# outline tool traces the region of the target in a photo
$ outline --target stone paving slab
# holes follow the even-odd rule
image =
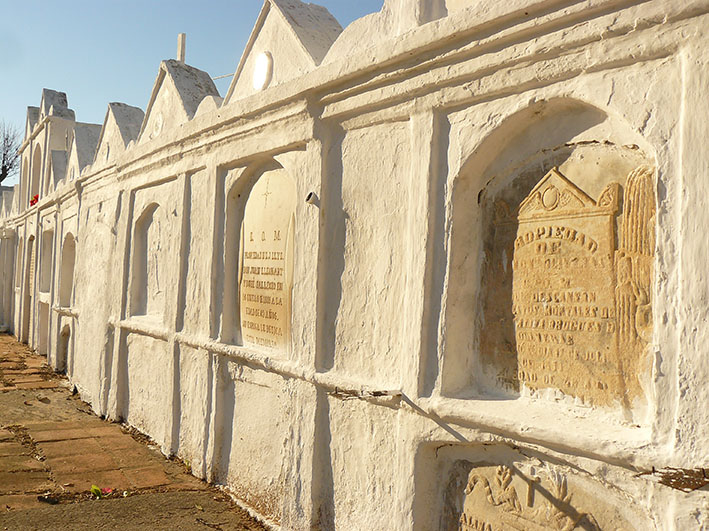
[[[104,452],[97,452],[99,453],[81,454],[72,456],[47,458],[46,463],[55,474],[74,474],[84,472],[114,470],[120,468],[110,455]]]
[[[38,445],[42,452],[48,459],[68,457],[89,453],[96,453],[104,450],[99,444],[96,439],[84,439],[79,446],[75,440],[45,442]]]
[[[7,456],[0,460],[0,472],[36,471],[45,469],[44,463],[29,455],[16,455],[14,456]]]
[[[42,382],[21,383],[17,384],[15,388],[22,389],[48,389],[60,387],[61,385],[60,383],[51,381],[40,381]]]
[[[122,434],[119,426],[107,424],[99,427],[92,427],[68,429],[64,429],[60,427],[52,428],[40,431],[38,430],[29,430],[33,440],[39,443],[44,442],[83,439],[98,437],[105,435],[118,435]]]
[[[4,374],[6,381],[16,384],[31,383],[41,383],[47,381],[37,375],[23,375],[19,374],[15,375],[9,375],[6,373]]]
[[[41,502],[38,499],[36,494],[20,494],[18,495],[0,495],[0,511],[7,511],[33,508],[41,506]]]
[[[0,528],[14,531],[61,530],[80,530],[125,531],[129,530],[204,531],[216,530],[229,531],[266,531],[263,527],[238,509],[228,509],[230,504],[224,495],[216,495],[212,492],[195,492],[154,493],[118,499],[54,505],[41,504],[25,509],[14,509],[0,514]]]
[[[11,456],[25,455],[29,455],[31,453],[29,449],[14,441],[12,442],[0,442],[0,458]]]
[[[26,422],[22,424],[29,430],[33,432],[43,432],[53,430],[73,430],[91,427],[104,427],[110,425],[96,417],[88,417],[79,421],[44,421]]]
[[[53,489],[55,486],[54,482],[50,479],[46,471],[0,472],[0,494],[33,493],[42,493]]]
[[[148,467],[135,469],[123,469],[122,471],[135,489],[143,489],[171,484],[171,480],[166,474],[164,470],[161,466],[152,466]]]
[[[142,449],[145,455],[150,455],[150,450],[144,445],[140,445],[136,446],[136,442],[130,437],[126,438],[123,434],[117,436],[109,435],[94,439],[99,446],[103,449],[106,449],[110,451],[121,451],[138,447]]]
[[[0,529],[73,529],[78,518],[85,518],[89,529],[205,529],[212,528],[264,531],[264,527],[236,506],[224,495],[188,473],[179,462],[167,460],[155,447],[146,445],[146,438],[127,428],[102,420],[90,413],[90,407],[68,391],[65,381],[49,372],[42,357],[32,354],[9,336],[0,334],[0,467]],[[105,499],[97,500],[91,491],[93,485],[110,492]],[[235,527],[222,527],[226,521],[234,521]],[[134,527],[124,525],[132,518]]]
[[[119,470],[103,470],[103,471],[64,473],[57,473],[55,477],[58,484],[63,486],[63,490],[70,493],[82,493],[89,492],[93,484],[101,488],[110,488],[119,491],[126,491],[134,489],[133,485],[127,477]]]
[[[43,371],[38,368],[27,368],[29,369],[25,369],[18,371],[18,374],[28,375],[43,374]]]

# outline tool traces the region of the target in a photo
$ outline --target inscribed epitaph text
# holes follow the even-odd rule
[[[253,187],[246,205],[243,226],[240,283],[240,314],[243,343],[279,350],[285,349],[289,338],[292,279],[292,227],[294,215],[294,194],[292,182],[283,169],[265,173]]]
[[[556,388],[589,404],[606,404],[617,400],[627,406],[640,392],[638,377],[642,355],[652,332],[651,303],[651,278],[654,248],[654,222],[655,202],[651,169],[641,167],[631,172],[624,185],[611,181],[597,198],[590,197],[555,168],[548,172],[514,210],[501,200],[495,204],[494,241],[488,277],[491,283],[485,309],[486,325],[482,332],[483,360],[496,368],[498,385],[519,390],[523,385],[532,390]]]

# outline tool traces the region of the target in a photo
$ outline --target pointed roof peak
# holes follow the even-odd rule
[[[160,133],[164,125],[173,126],[189,121],[194,117],[201,102],[208,96],[220,97],[219,93],[211,77],[208,73],[174,59],[169,59],[161,62],[159,70],[142,123],[139,136],[142,138],[150,123],[155,130],[150,132],[150,138]],[[166,105],[174,110],[176,114],[171,111],[170,116],[162,115]],[[170,91],[163,91],[164,86],[170,86]],[[154,111],[157,104],[157,115],[153,118]]]
[[[137,139],[145,115],[142,109],[119,102],[109,102],[106,118],[107,119],[110,112],[114,118],[125,147],[132,140]],[[104,129],[107,124],[104,122]],[[101,135],[103,138],[103,130]]]
[[[268,0],[276,7],[284,18],[288,21],[291,28],[316,66],[320,64],[331,46],[343,30],[336,18],[324,7],[316,4],[306,3],[299,0]]]
[[[102,127],[101,125],[97,124],[81,123],[77,123],[74,130],[74,137],[72,145],[72,149],[75,153],[78,164],[78,169],[80,173],[85,167],[93,161]]]
[[[332,45],[342,32],[342,28],[337,20],[325,7],[296,0],[265,0],[262,8],[234,75],[225,99],[226,104],[234,97],[242,98],[267,87],[285,82],[308,72],[320,65]],[[260,68],[269,68],[266,82],[259,88],[255,85],[251,86],[252,80],[243,78],[254,73]],[[268,64],[259,66],[257,62],[265,57]],[[283,37],[288,35],[292,38]]]

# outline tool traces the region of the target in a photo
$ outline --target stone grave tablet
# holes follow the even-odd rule
[[[628,406],[641,391],[638,378],[641,359],[652,332],[651,303],[651,278],[654,250],[654,224],[655,202],[652,170],[641,166],[631,173],[624,184],[611,181],[597,198],[592,198],[555,168],[549,171],[514,210],[501,200],[495,204],[494,239],[487,279],[490,283],[485,305],[485,324],[481,333],[482,363],[494,367],[500,386],[517,390],[524,386],[532,390],[554,387],[589,404],[607,404],[618,401]]]
[[[240,315],[243,344],[281,350],[287,347],[290,332],[293,249],[292,234],[295,204],[294,185],[283,169],[266,172],[253,187],[246,205],[243,225],[240,268]]]

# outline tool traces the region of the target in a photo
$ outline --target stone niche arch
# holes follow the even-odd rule
[[[25,197],[26,191],[28,187],[30,178],[29,171],[29,156],[25,155],[23,159],[23,163],[20,181],[20,198]]]
[[[39,291],[46,293],[50,291],[53,257],[53,249],[54,231],[50,229],[42,232],[41,265],[39,279]]]
[[[276,355],[289,353],[290,341],[295,231],[296,185],[289,173],[274,160],[246,169],[227,193],[225,240],[225,293],[222,337],[226,341],[241,345],[267,349]]]
[[[30,185],[29,189],[30,191],[28,201],[30,201],[34,196],[39,194],[40,190],[41,169],[42,165],[42,159],[41,146],[37,145],[34,151],[32,165],[32,173]]]
[[[131,263],[130,316],[149,316],[160,321],[164,315],[166,299],[165,295],[167,278],[165,252],[167,229],[167,225],[163,209],[156,203],[152,203],[146,206],[134,225],[132,258]]]
[[[540,397],[558,396],[560,392],[590,406],[620,406],[626,411],[644,404],[647,381],[647,348],[652,339],[652,304],[656,198],[655,159],[652,149],[620,119],[581,101],[561,98],[537,103],[513,115],[478,145],[461,169],[452,191],[449,277],[444,316],[446,332],[442,367],[441,394],[460,398],[505,399],[530,394]]]
[[[62,247],[61,256],[61,262],[59,284],[59,305],[62,307],[72,307],[72,300],[74,280],[74,271],[76,256],[76,243],[73,234],[69,233],[65,237]]]
[[[32,318],[34,295],[35,259],[35,236],[30,236],[27,241],[27,257],[25,261],[24,276],[24,284],[22,292],[22,312],[21,335],[21,342],[28,343],[30,337],[33,320]]]
[[[15,272],[15,288],[20,288],[22,279],[22,270],[23,256],[24,238],[20,237],[18,242],[16,259]]]

